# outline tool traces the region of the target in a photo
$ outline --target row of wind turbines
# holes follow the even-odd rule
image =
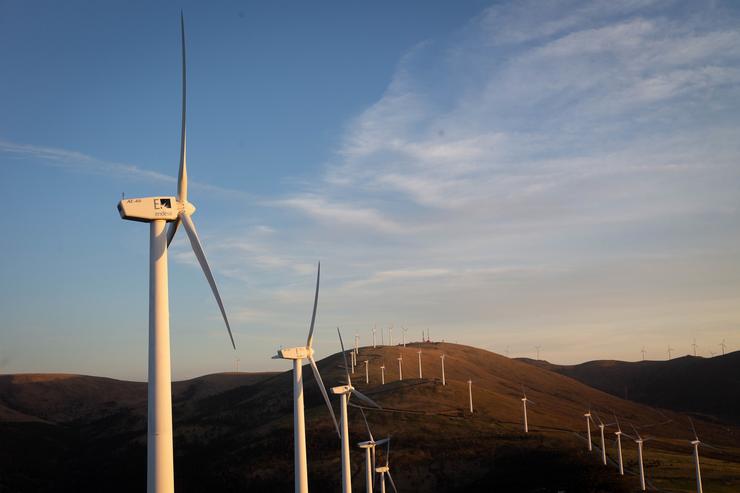
[[[618,460],[617,464],[620,475],[624,475],[624,462],[623,458],[621,437],[623,435],[635,442],[637,446],[638,468],[640,483],[640,487],[642,491],[646,491],[646,481],[643,458],[644,456],[644,443],[654,439],[654,437],[645,436],[641,436],[636,428],[632,424],[631,426],[635,435],[630,435],[622,431],[618,418],[614,415],[614,422],[610,423],[605,423],[597,413],[590,409],[582,415],[586,418],[587,447],[589,452],[593,451],[593,447],[591,431],[591,423],[597,426],[600,432],[600,444],[601,458],[603,465],[607,465],[607,458],[605,432],[605,428],[617,426],[614,432]],[[695,471],[696,491],[699,493],[703,492],[699,454],[699,445],[703,443],[699,439],[692,419],[688,417],[694,437],[689,443],[693,446],[693,459]],[[710,448],[715,448],[707,444],[702,444]]]

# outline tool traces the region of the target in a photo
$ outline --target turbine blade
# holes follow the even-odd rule
[[[692,430],[694,434],[696,440],[698,440],[698,436],[694,425],[693,421],[690,416],[688,418],[691,425]]]
[[[375,407],[379,409],[382,409],[382,407],[374,401],[357,390],[356,389],[352,389],[351,394],[356,394],[358,398]]]
[[[185,213],[181,213],[180,217],[196,257],[209,283],[220,310],[226,326],[233,348],[236,349],[235,344],[230,326],[221,297],[218,291],[216,283],[206,259],[206,257],[201,245],[195,226],[190,216]]]
[[[332,406],[322,379],[319,371],[315,361],[312,355],[309,355],[308,358],[310,364],[316,381],[320,389],[324,399],[326,403],[330,413],[337,432],[341,439],[341,435],[338,423]]]
[[[390,441],[390,438],[385,438],[380,440],[376,442],[375,443],[376,447],[377,446],[385,444]]]
[[[314,328],[315,321],[317,309],[317,304],[319,292],[320,272],[320,261],[318,265],[316,285],[314,302],[311,321],[310,328],[307,340],[307,348],[312,348],[312,343]]]
[[[180,221],[179,215],[176,221],[169,223],[167,233],[167,246],[169,247],[180,225],[181,219]]]
[[[337,327],[337,331],[339,336],[342,353],[347,380],[347,385],[351,386],[351,379],[349,369],[349,367],[343,342],[341,334],[339,327]]]
[[[184,17],[181,10],[181,34],[182,56],[182,114],[180,163],[178,175],[178,181],[177,200],[181,202],[187,201],[188,190],[187,183],[186,156],[186,55],[184,21]]]
[[[367,429],[370,439],[371,442],[375,442],[368,423],[363,409],[361,407],[360,410]]]
[[[390,470],[387,471],[387,472],[390,483],[395,493],[398,493],[396,486],[391,475]]]

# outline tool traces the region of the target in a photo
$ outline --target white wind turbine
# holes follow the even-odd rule
[[[369,384],[369,360],[365,360],[364,362],[365,366],[365,370],[366,384]]]
[[[444,363],[445,355],[443,354],[440,356],[441,360],[442,379],[442,383],[444,387],[446,385],[445,374],[445,368]]]
[[[527,408],[527,402],[531,402],[531,403],[535,404],[535,402],[530,400],[527,398],[525,389],[522,386],[523,394],[523,398],[521,399],[523,403],[524,428],[526,434],[527,432],[528,434],[528,429]]]
[[[385,476],[387,475],[391,485],[395,493],[399,493],[397,489],[390,472],[389,461],[390,441],[389,437],[386,446],[386,452],[385,456],[386,462],[385,466],[377,467],[375,470],[380,476],[379,482],[380,486],[380,493],[386,493],[385,482]]]
[[[402,367],[402,363],[403,359],[401,354],[397,359],[398,360],[399,372],[399,381],[401,381],[403,380]]]
[[[421,379],[423,378],[422,369],[422,360],[421,358],[422,352],[420,348],[417,354],[418,354],[418,359],[419,375],[419,379]]]
[[[644,471],[643,454],[643,443],[651,439],[651,437],[643,438],[639,434],[633,424],[632,427],[635,433],[635,437],[630,436],[626,434],[625,435],[634,440],[638,447],[638,461],[640,476],[640,480],[641,490],[644,491],[646,490],[646,484]]]
[[[597,413],[597,418],[599,422],[598,426],[600,430],[601,444],[601,448],[602,462],[605,466],[607,463],[607,458],[605,446],[605,432],[604,434],[605,427],[610,425],[605,424]]]
[[[331,388],[332,393],[340,395],[340,430],[342,457],[342,489],[343,493],[351,493],[352,489],[351,484],[351,472],[348,425],[348,402],[351,395],[355,395],[360,399],[377,408],[382,409],[382,407],[356,389],[352,386],[348,363],[341,335],[339,328],[337,328],[343,355],[347,384]]]
[[[592,417],[591,411],[590,408],[588,412],[583,415],[586,419],[587,430],[588,448],[589,451],[592,451],[592,442],[590,424]]]
[[[320,262],[318,266],[315,295],[311,320],[306,346],[280,349],[274,359],[284,359],[293,360],[293,389],[294,411],[294,455],[295,493],[308,493],[307,468],[307,459],[305,429],[303,382],[302,368],[304,359],[308,359],[315,378],[331,415],[338,434],[339,430],[335,415],[313,355],[314,351],[312,347],[314,327],[316,316],[320,277]]]
[[[385,367],[384,360],[380,367],[381,371],[381,385],[384,385],[385,383]]]
[[[188,185],[186,165],[186,64],[184,20],[181,12],[182,84],[182,111],[180,157],[177,196],[122,199],[117,206],[121,219],[150,223],[149,292],[149,334],[148,389],[147,458],[147,492],[152,493],[174,492],[173,440],[172,423],[171,378],[168,293],[168,247],[181,223],[184,227],[195,255],[208,281],[221,313],[234,349],[235,345],[226,313],[216,283],[209,266],[191,216],[196,210],[193,204],[188,201]],[[164,231],[168,222],[169,229]]]
[[[473,414],[473,408],[472,389],[472,380],[469,379],[467,382],[468,383],[469,391],[469,409],[471,414]]]
[[[705,443],[703,443],[699,440],[693,421],[689,416],[689,420],[694,434],[694,440],[690,441],[694,448],[694,452],[693,454],[694,458],[696,478],[697,488],[697,493],[702,493],[703,491],[702,485],[700,465],[699,456],[699,446],[700,444],[706,447],[715,448]]]
[[[617,428],[617,431],[613,433],[616,435],[619,463],[619,467],[620,475],[624,475],[624,471],[622,451],[621,442],[621,436],[623,433],[619,424],[616,414],[614,417]]]
[[[368,441],[357,443],[358,447],[365,449],[366,461],[366,490],[368,493],[372,493],[373,489],[373,481],[376,459],[375,450],[376,446],[384,444],[388,442],[391,438],[387,438],[375,441],[372,434],[363,409],[360,408],[361,413],[367,429],[369,437]]]

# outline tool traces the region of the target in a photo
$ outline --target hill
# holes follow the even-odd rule
[[[436,492],[504,490],[509,491],[634,491],[638,479],[629,474],[621,479],[613,466],[601,466],[596,455],[585,452],[583,413],[589,404],[606,417],[613,409],[626,428],[628,422],[656,438],[646,446],[646,470],[652,485],[674,491],[692,491],[690,434],[686,417],[615,397],[557,373],[475,348],[452,344],[423,343],[399,347],[360,348],[359,361],[369,360],[370,380],[366,385],[362,369],[355,372],[353,384],[384,407],[366,411],[376,437],[392,435],[391,465],[399,491]],[[194,393],[174,406],[176,491],[290,491],[292,487],[292,379],[289,371],[221,391]],[[104,483],[107,491],[142,490],[146,473],[146,423],[137,407],[125,405],[110,413],[87,412],[73,421],[55,422],[44,420],[0,423],[0,491],[95,491]],[[340,459],[338,439],[311,373],[304,371],[310,485],[313,491],[338,491]],[[696,423],[703,440],[719,447],[703,455],[705,487],[717,491],[736,491],[740,483],[740,453],[737,427],[700,420]],[[334,354],[318,362],[327,387],[344,382],[341,354]],[[349,410],[351,443],[367,439],[363,421],[356,407]],[[363,455],[353,446],[352,466],[356,492],[362,490]],[[529,414],[530,434],[523,434],[521,400],[522,384],[532,402]],[[636,451],[633,442],[623,442],[628,470],[633,471]],[[473,380],[474,414],[468,412],[468,378]],[[447,385],[440,383],[440,354],[445,353]],[[398,355],[403,354],[404,381],[398,381]],[[22,412],[31,416],[50,416],[26,405]],[[386,385],[380,385],[380,363],[386,361]],[[423,378],[418,378],[418,351],[422,351]],[[614,454],[613,440],[606,444],[611,458]],[[0,403],[9,402],[0,391]]]
[[[740,350],[725,355],[708,358],[686,356],[664,361],[650,361],[630,362],[606,360],[593,361],[571,366],[527,359],[521,361],[568,376],[610,394],[650,405],[672,410],[702,414],[709,418],[728,421],[740,424]]]

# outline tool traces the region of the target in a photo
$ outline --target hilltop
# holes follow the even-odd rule
[[[375,437],[392,436],[391,465],[399,490],[420,492],[491,491],[491,484],[504,491],[633,491],[637,480],[632,476],[619,477],[612,466],[606,467],[585,450],[583,412],[590,406],[608,420],[612,411],[619,415],[625,429],[629,423],[657,438],[646,447],[647,476],[655,485],[690,492],[692,473],[688,423],[684,416],[619,398],[552,371],[472,347],[444,343],[425,343],[361,349],[353,384],[383,406],[383,410],[366,410]],[[292,380],[290,372],[263,375],[245,384],[210,392],[208,380],[200,380],[201,390],[176,401],[174,412],[176,486],[178,491],[288,491],[292,489]],[[49,422],[47,413],[26,405],[20,412],[47,420],[0,423],[0,432],[4,437],[0,451],[0,485],[11,491],[94,491],[102,481],[109,485],[108,491],[141,490],[145,480],[145,421],[140,406],[125,405],[110,413],[87,412],[73,421]],[[304,371],[310,486],[315,491],[337,491],[339,482],[339,441],[311,372]],[[696,424],[702,439],[720,448],[704,455],[705,488],[730,492],[740,484],[739,428],[700,420]],[[344,382],[342,356],[338,353],[317,362],[328,388]],[[350,408],[351,444],[367,438],[358,409]],[[356,447],[352,451],[353,480],[357,491],[362,491],[363,458]],[[529,419],[531,434],[523,434],[521,399],[523,385],[531,401]],[[475,413],[468,413],[467,379],[472,379]],[[100,397],[74,397],[91,410],[101,403]],[[624,441],[625,459],[635,461],[634,443]],[[440,354],[445,353],[447,386],[441,384]],[[398,381],[398,356],[403,354],[404,381]],[[386,385],[380,385],[380,363],[386,361]],[[370,382],[365,384],[363,362],[369,360]],[[418,350],[422,351],[423,378],[418,378]],[[67,379],[49,379],[46,385],[66,385]],[[7,406],[6,391],[0,388],[0,402]],[[113,391],[117,381],[105,381],[107,387]],[[613,443],[606,444],[613,457]],[[336,412],[339,403],[332,397]]]
[[[523,358],[520,361],[568,376],[605,392],[631,400],[676,411],[703,414],[708,418],[733,422],[740,425],[740,350],[720,356],[709,358],[686,356],[663,361],[647,361],[631,362],[608,360],[592,361],[576,365],[560,365]]]

